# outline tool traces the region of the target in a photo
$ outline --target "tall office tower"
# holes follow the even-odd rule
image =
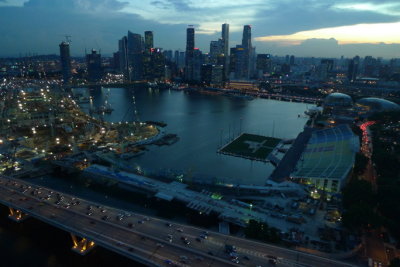
[[[115,71],[118,71],[120,66],[120,60],[119,51],[113,53],[112,67],[113,67]]]
[[[258,73],[258,77],[264,76],[262,75],[269,72],[270,72],[272,67],[272,63],[270,54],[258,54],[257,56],[256,65],[256,69]]]
[[[173,60],[176,64],[178,67],[179,61],[179,52],[180,51],[176,50],[174,52],[174,60]]]
[[[101,54],[96,51],[97,50],[92,49],[91,54],[87,54],[86,56],[86,60],[88,75],[88,81],[93,82],[97,82],[97,81],[101,80],[102,76],[101,55]]]
[[[236,45],[236,47],[235,48],[231,48],[230,61],[230,66],[231,72],[234,72],[234,78],[237,79],[247,79],[247,77],[249,66],[249,58],[247,54],[246,55],[247,51],[242,45]]]
[[[187,29],[186,53],[185,68],[185,79],[188,81],[192,81],[194,78],[194,61],[195,31],[193,25],[189,25]]]
[[[251,26],[249,25],[245,25],[243,29],[242,46],[242,47],[245,51],[244,52],[243,65],[242,63],[243,70],[240,71],[241,75],[240,79],[249,79],[250,73],[250,58],[252,50],[251,41]]]
[[[215,64],[216,64],[218,56],[222,54],[223,54],[223,46],[222,39],[217,40],[219,41],[211,41],[210,44],[210,54],[209,52],[210,59],[210,63]]]
[[[179,52],[179,65],[178,63],[179,68],[184,68],[186,60],[186,57],[185,52]]]
[[[200,82],[201,80],[201,67],[203,63],[203,55],[201,51],[197,48],[194,49],[193,58],[193,75],[192,80],[195,81]]]
[[[223,24],[222,25],[222,39],[224,58],[225,56],[224,69],[225,78],[226,80],[229,75],[229,34],[229,24],[225,23]]]
[[[351,83],[352,82],[357,78],[359,66],[360,57],[358,56],[357,56],[350,60],[348,68],[348,79]]]
[[[128,65],[128,58],[127,41],[127,37],[125,36],[118,42],[119,52],[118,50],[119,58],[119,68],[120,72],[124,75],[124,79],[126,80],[130,80],[130,75]]]
[[[128,66],[130,75],[130,79],[134,81],[141,80],[143,75],[142,56],[143,58],[143,40],[141,35],[128,31],[128,40],[127,44],[128,50]]]
[[[147,52],[152,48],[154,47],[153,32],[151,31],[145,31],[145,42],[144,40],[145,51]]]
[[[64,42],[64,41],[59,45],[60,49],[60,55],[61,71],[64,83],[68,83],[72,76],[71,67],[70,48],[70,46],[68,42]]]
[[[289,64],[292,66],[295,64],[295,56],[293,55],[290,56]]]
[[[380,62],[379,59],[374,58],[371,56],[367,56],[364,58],[363,65],[363,76],[366,77],[378,77],[379,70],[380,66]]]

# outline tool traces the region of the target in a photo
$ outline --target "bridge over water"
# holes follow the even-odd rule
[[[19,222],[32,217],[71,233],[72,243],[72,249],[83,256],[98,245],[149,266],[173,265],[178,266],[227,266],[236,265],[225,251],[225,244],[236,246],[241,264],[250,266],[267,265],[271,256],[277,257],[279,266],[355,266],[350,264],[314,255],[265,244],[214,232],[210,232],[207,239],[199,237],[204,233],[204,229],[183,225],[160,219],[105,206],[101,204],[89,201],[10,177],[0,176],[0,203],[8,207],[10,211],[9,218]],[[250,260],[244,260],[245,255]]]

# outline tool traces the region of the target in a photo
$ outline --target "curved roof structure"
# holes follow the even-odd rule
[[[331,93],[333,94],[329,94],[325,99],[324,104],[326,106],[344,106],[342,107],[352,106],[353,102],[351,97],[348,95],[341,93]]]
[[[370,97],[366,98],[363,98],[357,101],[357,104],[360,105],[368,107],[371,111],[376,112],[389,111],[396,110],[400,110],[400,105],[385,99]]]

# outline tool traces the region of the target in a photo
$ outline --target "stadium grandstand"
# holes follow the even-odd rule
[[[289,177],[293,180],[308,185],[313,188],[325,191],[331,193],[338,193],[345,183],[346,179],[354,164],[355,158],[355,154],[359,149],[359,140],[357,136],[353,134],[350,128],[346,123],[333,128],[320,130],[313,132],[294,170]]]

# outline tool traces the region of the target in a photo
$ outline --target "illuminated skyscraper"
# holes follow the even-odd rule
[[[61,71],[64,83],[68,83],[72,76],[71,67],[70,48],[70,46],[68,42],[63,42],[59,45],[60,49],[60,55]]]

